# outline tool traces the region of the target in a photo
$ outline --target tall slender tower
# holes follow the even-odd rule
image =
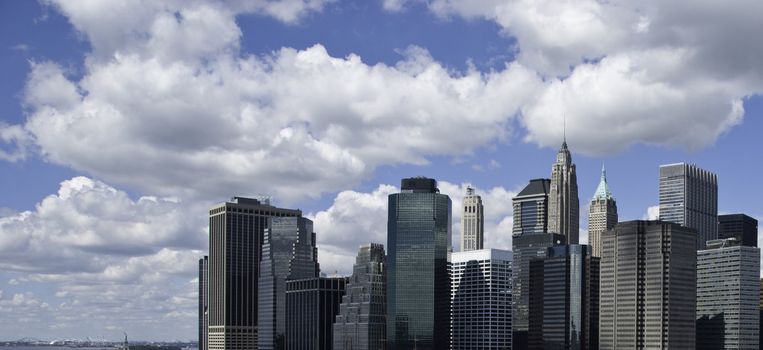
[[[606,171],[603,166],[600,181],[589,207],[588,231],[589,239],[589,243],[592,249],[592,256],[601,257],[601,237],[602,233],[613,228],[618,223],[618,218],[616,201],[612,195],[607,182]]]
[[[450,291],[449,254],[451,247],[451,199],[446,195],[440,194],[434,179],[420,178],[402,179],[401,192],[389,195],[388,225],[387,332],[387,350],[433,350],[448,349],[450,345]]]
[[[473,188],[468,187],[466,195],[463,200],[463,212],[461,222],[461,251],[479,250],[483,249],[484,237],[484,217],[482,200],[480,196],[476,195]]]
[[[208,256],[205,256],[199,260],[199,290],[198,295],[199,299],[198,312],[199,325],[198,346],[199,350],[208,350],[208,316],[207,312],[208,306],[208,271],[209,263]]]
[[[718,196],[717,175],[693,165],[681,163],[660,166],[659,192],[660,220],[672,222],[695,229],[698,235],[696,244],[697,250],[705,249],[706,241],[716,239],[718,235]]]
[[[567,240],[567,244],[578,244],[579,238],[579,201],[577,187],[576,169],[565,139],[557,155],[556,162],[553,164],[552,169],[549,199],[549,216],[548,229],[550,233],[558,233],[564,235]]]

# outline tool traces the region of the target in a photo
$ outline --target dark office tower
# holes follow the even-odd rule
[[[697,349],[759,349],[759,308],[760,288],[759,284],[760,274],[760,249],[754,247],[740,246],[736,240],[732,239],[708,241],[706,249],[697,251]]]
[[[695,349],[696,279],[696,233],[694,229],[663,221],[629,221],[620,223],[603,235],[600,280],[600,349]]]
[[[286,282],[286,329],[285,350],[332,350],[333,325],[335,318],[339,311],[342,298],[345,293],[348,277],[316,277],[307,279],[291,280]]]
[[[198,350],[207,350],[208,342],[208,316],[207,312],[208,302],[208,256],[205,256],[199,260],[199,268],[198,315],[199,322],[198,339]]]
[[[599,184],[589,206],[588,233],[592,256],[601,257],[601,235],[606,231],[611,229],[616,225],[618,221],[617,204],[609,188],[606,177],[606,171],[602,166],[602,172]]]
[[[743,214],[732,214],[728,215],[718,215],[718,239],[722,239],[735,238],[736,242],[735,244],[752,247],[757,247],[758,225],[758,221],[753,218]],[[730,241],[727,245],[732,243]]]
[[[513,200],[513,215],[514,219],[512,248],[513,252],[512,293],[512,343],[514,349],[527,349],[527,341],[529,304],[529,264],[531,259],[547,256],[547,248],[565,244],[565,235],[547,232],[548,197],[550,185],[550,179],[533,179]]]
[[[579,239],[579,202],[577,186],[576,167],[572,161],[571,154],[568,148],[565,140],[557,154],[556,161],[553,165],[550,186],[548,212],[548,231],[552,233],[558,233],[564,235],[568,244],[577,244]]]
[[[528,349],[598,349],[599,258],[590,256],[590,247],[586,245],[571,245],[548,248],[548,257],[533,259],[530,263],[530,308],[528,342]]]
[[[269,205],[269,201],[239,197],[235,197],[229,202],[223,203],[210,209],[209,230],[210,234],[209,251],[209,276],[208,313],[209,321],[208,350],[224,350],[253,349],[257,347],[258,325],[258,280],[263,233],[271,217],[298,217],[302,213],[298,210],[281,209]]]
[[[659,214],[660,220],[676,223],[683,226],[695,229],[698,234],[696,245],[697,250],[704,249],[706,241],[716,239],[718,226],[717,203],[717,175],[694,166],[683,163],[660,166],[659,205]]]
[[[261,271],[259,282],[259,350],[281,350],[286,348],[286,285],[287,281],[317,278],[319,273],[319,266],[317,260],[316,238],[313,229],[313,221],[302,217],[279,217],[271,219],[270,227],[265,230],[262,252]]]
[[[461,251],[479,250],[483,249],[484,237],[484,209],[480,195],[476,195],[473,188],[467,187],[467,194],[463,200],[463,211],[461,219]]]
[[[465,252],[452,253],[452,260],[452,350],[478,350],[511,349],[512,344],[511,339],[511,278],[512,252],[503,250],[491,249],[485,249]]]
[[[449,348],[450,308],[450,279],[448,263],[448,253],[451,248],[451,199],[446,195],[440,194],[434,179],[420,177],[403,179],[400,193],[390,195],[388,204],[387,311],[387,350],[440,350]]]
[[[352,275],[346,288],[346,293],[343,297],[339,313],[334,324],[333,350],[372,350],[383,349],[386,341],[386,288],[385,253],[383,244],[371,244],[361,246],[357,256]]]

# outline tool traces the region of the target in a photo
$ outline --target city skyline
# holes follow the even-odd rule
[[[741,39],[763,31],[763,24],[748,15],[763,12],[762,3],[744,0],[721,10],[711,4],[685,13],[668,4],[652,3],[642,8],[599,2],[577,7],[549,0],[541,17],[530,17],[524,1],[499,6],[487,1],[467,6],[459,0],[383,0],[367,2],[287,0],[291,6],[278,7],[267,1],[249,7],[236,2],[128,2],[85,7],[76,2],[49,0],[0,3],[0,71],[5,79],[0,86],[0,306],[0,340],[30,337],[103,337],[120,341],[124,329],[138,340],[196,339],[198,259],[208,253],[208,208],[236,196],[271,195],[275,206],[298,209],[314,222],[320,266],[326,274],[349,275],[359,245],[371,242],[386,243],[386,196],[400,191],[398,179],[422,175],[438,179],[441,192],[452,198],[452,250],[459,251],[462,197],[471,186],[484,203],[484,248],[512,249],[512,199],[531,179],[546,178],[565,131],[577,170],[580,243],[586,243],[588,205],[604,164],[616,198],[620,221],[648,218],[658,204],[659,166],[681,161],[718,174],[718,214],[745,214],[763,220],[763,187],[751,186],[763,169],[757,149],[763,114],[763,43]],[[591,19],[582,24],[569,18]]]

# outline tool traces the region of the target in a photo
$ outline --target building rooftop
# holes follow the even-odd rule
[[[550,190],[550,179],[544,179],[532,179],[529,183],[517,196],[518,197],[536,195],[548,194]]]

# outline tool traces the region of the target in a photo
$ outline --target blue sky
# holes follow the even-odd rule
[[[603,163],[622,219],[642,219],[657,202],[658,165],[676,162],[691,162],[718,174],[720,212],[741,212],[762,219],[762,188],[752,185],[763,170],[758,140],[763,127],[763,44],[743,39],[763,29],[753,14],[763,5],[753,1],[738,1],[721,9],[705,3],[686,13],[677,5],[649,1],[637,8],[587,1],[576,4],[554,1],[365,1],[290,0],[279,2],[12,2],[0,3],[0,123],[0,310],[11,316],[0,319],[0,339],[101,336],[118,339],[123,328],[143,339],[195,339],[195,261],[205,251],[205,208],[232,195],[269,193],[282,205],[300,208],[316,222],[323,271],[348,273],[357,245],[369,241],[385,242],[386,199],[402,177],[424,175],[441,179],[441,189],[458,203],[467,183],[477,187],[486,205],[488,245],[510,248],[511,196],[532,178],[547,177],[561,139],[563,114],[567,119],[567,136],[577,168],[581,206],[591,198]],[[586,206],[581,207],[581,228],[586,229]],[[457,240],[458,213],[454,213],[454,244]]]

